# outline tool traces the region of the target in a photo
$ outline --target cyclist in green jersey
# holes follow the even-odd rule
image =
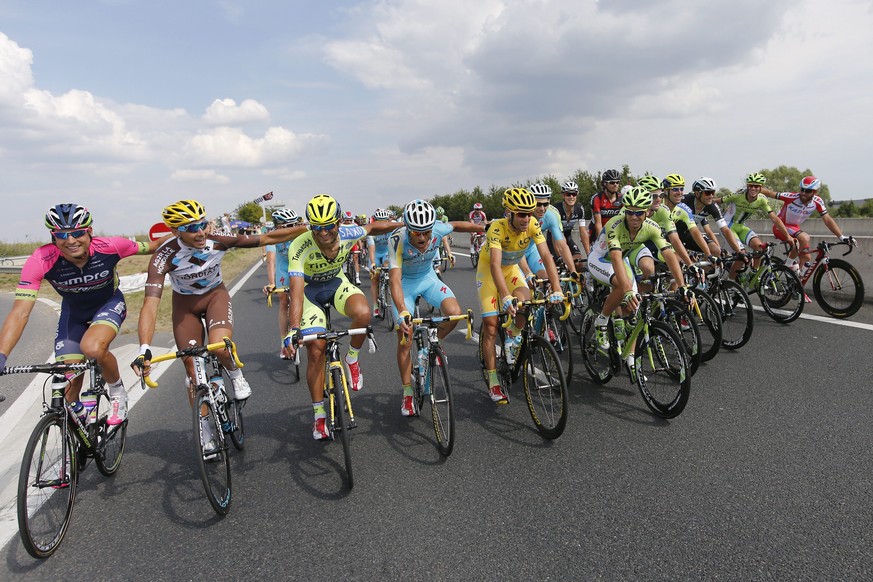
[[[675,173],[667,175],[661,183],[661,187],[664,194],[663,201],[666,207],[670,210],[672,219],[676,226],[683,248],[687,249],[686,240],[692,240],[699,249],[708,249],[708,242],[694,220],[692,209],[682,202],[684,196],[685,180],[683,176]]]

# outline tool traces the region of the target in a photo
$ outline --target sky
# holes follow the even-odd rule
[[[873,0],[662,0],[379,0],[375,1],[233,0],[0,0],[0,197],[7,211],[3,242],[48,241],[42,218],[50,205],[74,201],[91,209],[99,234],[144,234],[160,217],[161,207],[183,198],[198,199],[214,217],[272,190],[275,200],[301,212],[314,194],[329,193],[355,213],[479,186],[486,190],[551,175],[563,180],[581,170],[597,172],[627,164],[635,174],[710,176],[721,186],[739,188],[748,172],[785,165],[812,170],[829,186],[833,200],[869,198],[866,182],[873,153]]]

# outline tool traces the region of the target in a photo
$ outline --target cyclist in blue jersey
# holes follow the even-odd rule
[[[435,208],[428,202],[418,199],[407,204],[403,213],[404,226],[390,234],[388,259],[390,267],[389,276],[395,319],[398,323],[397,359],[403,390],[401,412],[402,416],[416,416],[419,412],[415,409],[411,377],[411,333],[410,314],[414,309],[416,298],[421,297],[430,304],[439,308],[444,316],[459,315],[461,310],[452,290],[438,278],[432,267],[432,263],[444,238],[452,232],[482,232],[485,226],[466,221],[437,222]],[[439,327],[438,336],[444,339],[455,327],[458,321],[446,321]]]
[[[275,288],[289,287],[288,263],[288,250],[292,241],[286,241],[281,243],[273,244],[265,246],[268,284],[263,287],[264,294],[269,296]],[[279,307],[278,320],[280,335],[280,358],[286,359],[282,343],[286,334],[290,331],[289,315],[290,295],[282,292],[279,296]],[[279,208],[272,213],[276,228],[284,228],[302,224],[303,220],[294,210],[287,208]]]
[[[376,235],[368,235],[366,238],[370,260],[371,284],[370,291],[373,308],[374,317],[380,317],[378,306],[378,292],[380,284],[380,279],[376,275],[376,268],[387,269],[388,251],[388,240],[390,232]],[[382,222],[390,220],[391,214],[388,210],[380,208],[373,213],[373,222]],[[379,276],[387,276],[384,272]]]
[[[555,207],[551,205],[552,188],[544,183],[537,183],[529,187],[529,191],[534,195],[537,205],[533,215],[539,222],[542,233],[546,236],[547,244],[554,257],[560,257],[571,274],[577,272],[573,257],[573,253],[568,244],[563,231],[563,224],[559,213]],[[542,280],[548,277],[536,244],[531,243],[525,254],[525,259],[531,274]]]

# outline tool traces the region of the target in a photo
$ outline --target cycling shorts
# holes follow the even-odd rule
[[[794,225],[785,223],[785,227],[788,232],[792,238],[796,238],[802,230],[800,225]],[[772,230],[774,235],[777,239],[781,241],[788,242],[788,241],[775,225],[774,225]]]
[[[203,345],[206,339],[204,335],[203,318],[205,318],[206,330],[221,329],[222,335],[232,338],[234,325],[233,320],[233,311],[229,293],[225,286],[223,282],[216,287],[201,295],[182,294],[173,292],[172,299],[172,316],[174,339],[179,350],[189,346],[193,340],[195,345]]]
[[[455,297],[454,293],[444,282],[439,279],[434,271],[429,271],[422,275],[411,278],[402,277],[401,280],[404,297],[405,308],[409,313],[414,314],[415,299],[420,296],[429,304],[437,308],[440,308],[444,300]],[[398,309],[392,303],[391,307],[395,316],[393,320],[397,321],[399,317]]]
[[[497,288],[491,276],[490,271],[481,271],[477,270],[476,281],[480,303],[481,317],[496,316],[502,309],[502,302],[503,298],[498,296]],[[520,268],[516,263],[511,265],[501,266],[501,270],[509,291],[511,295],[515,289],[522,287],[527,287],[524,276]]]
[[[345,310],[346,303],[351,296],[358,295],[365,296],[360,288],[350,283],[341,271],[337,276],[330,280],[322,282],[309,282],[304,287],[304,296],[302,318],[300,323],[301,333],[307,335],[326,331],[327,321],[323,305],[330,304],[343,316],[348,316]]]
[[[613,286],[612,279],[614,275],[614,266],[607,256],[596,258],[596,260],[588,260],[588,270],[594,279],[606,285]],[[626,256],[623,260],[625,271],[632,284],[633,292],[637,291],[636,277],[634,276],[633,269],[628,258]]]
[[[91,325],[108,325],[117,333],[126,316],[126,302],[120,289],[116,289],[112,295],[103,303],[92,310],[83,310],[80,306],[71,307],[70,301],[62,301],[61,309],[55,341],[55,361],[59,362],[68,361],[80,361],[84,359],[80,345],[82,339],[85,333]]]
[[[751,229],[743,224],[735,223],[730,226],[730,230],[734,233],[739,241],[745,246],[749,246],[751,239],[758,237],[758,235]]]

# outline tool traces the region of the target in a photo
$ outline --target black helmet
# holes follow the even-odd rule
[[[601,180],[603,183],[616,181],[620,181],[621,175],[617,170],[613,169],[609,169],[603,172]]]

